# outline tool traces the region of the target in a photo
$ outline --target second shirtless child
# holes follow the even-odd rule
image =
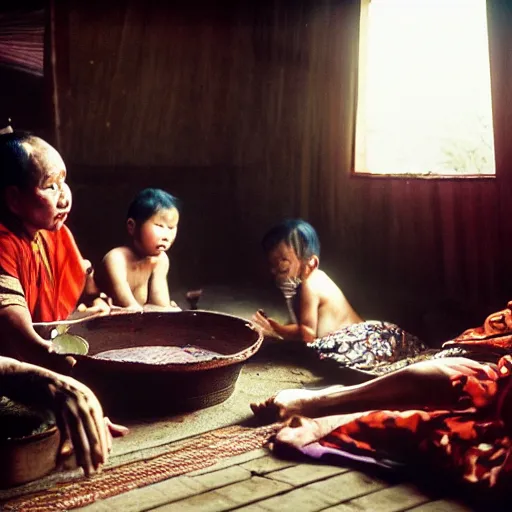
[[[301,219],[288,219],[270,229],[263,238],[262,245],[267,256],[270,269],[277,285],[281,290],[289,308],[291,323],[283,324],[268,317],[260,310],[253,317],[253,322],[268,336],[303,341],[318,354],[320,359],[332,359],[341,367],[348,367],[379,375],[410,364],[411,360],[425,351],[427,347],[417,338],[393,323],[374,320],[363,320],[354,310],[341,290],[325,272],[319,269],[320,255],[320,243],[315,229],[307,222]]]
[[[105,290],[113,300],[113,305],[140,311],[144,309],[178,310],[177,305],[170,300],[167,278],[169,267],[169,259],[166,253],[172,245],[176,238],[179,220],[178,201],[174,196],[160,189],[148,188],[139,192],[130,205],[128,210],[126,224],[131,241],[129,245],[114,248],[105,255],[98,273]]]

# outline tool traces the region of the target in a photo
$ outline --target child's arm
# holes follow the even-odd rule
[[[111,310],[111,300],[103,293],[101,293],[99,287],[98,287],[94,278],[94,270],[89,260],[84,260],[84,269],[86,273],[86,281],[83,293],[78,303],[77,311],[88,314],[103,313],[108,314]]]
[[[148,304],[165,308],[170,308],[171,304],[167,279],[169,268],[169,257],[164,253],[162,253],[153,271],[149,285]]]
[[[268,318],[259,311],[253,316],[253,321],[266,331],[273,332],[284,339],[300,340],[308,343],[312,341],[316,338],[318,319],[319,297],[309,287],[304,284],[302,291],[300,307],[300,323],[284,325],[270,318]]]
[[[138,303],[133,294],[128,281],[128,265],[125,255],[120,251],[114,249],[105,256],[102,263],[105,271],[105,278],[107,282],[110,294],[114,304],[118,306],[129,308],[136,310],[141,310],[142,306]]]
[[[303,341],[307,343],[314,341],[316,337],[316,332],[309,326],[303,323],[297,324],[293,324],[283,325],[270,318],[269,317],[268,321],[272,329],[280,336],[284,339],[290,339]]]

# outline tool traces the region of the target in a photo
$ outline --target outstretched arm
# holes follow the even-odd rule
[[[315,335],[311,329],[304,325],[298,324],[289,324],[285,325],[280,323],[273,319],[266,316],[259,310],[252,316],[252,322],[262,330],[265,335],[291,340],[295,340],[309,342],[315,340]]]
[[[305,282],[301,290],[299,323],[295,323],[284,325],[271,318],[269,318],[260,311],[255,314],[252,319],[254,323],[262,328],[264,332],[275,333],[284,339],[297,340],[303,341],[307,343],[314,341],[317,335],[318,315],[319,305],[320,301],[318,296]]]
[[[451,378],[458,373],[469,374],[482,370],[482,364],[466,358],[447,358],[417,363],[403,369],[361,384],[350,386],[333,386],[320,390],[285,390],[263,403],[250,405],[256,415],[270,416],[282,419],[295,415],[302,415],[314,417],[360,412],[371,410],[407,410],[427,407],[441,409],[453,407],[460,396],[459,392],[452,386]]]
[[[103,313],[108,314],[111,309],[111,299],[108,299],[107,295],[101,291],[96,282],[94,275],[94,270],[89,260],[83,260],[84,268],[86,275],[86,281],[84,290],[78,304],[77,311],[81,313],[90,314]]]
[[[76,380],[40,367],[5,357],[0,357],[0,386],[1,394],[21,403],[52,409],[56,416],[58,425],[65,440],[68,436],[72,443],[78,464],[84,469],[86,475],[90,475],[96,471],[107,461],[111,443],[109,428],[109,421],[105,418],[100,404],[91,390]],[[122,434],[128,431],[122,427],[114,426],[116,432]]]

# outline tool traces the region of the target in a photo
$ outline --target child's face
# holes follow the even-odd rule
[[[286,280],[291,279],[302,278],[304,263],[299,258],[293,248],[283,241],[279,243],[276,247],[269,252],[268,257],[271,273],[273,274],[278,285]]]
[[[27,231],[32,234],[41,229],[56,231],[62,227],[71,209],[72,198],[69,186],[65,183],[66,175],[66,170],[64,162],[58,152],[52,147],[41,139],[34,138],[32,143],[24,143],[25,148],[30,155],[34,168],[34,181],[35,185],[23,190],[16,187],[16,191],[10,206],[12,211],[20,218]]]
[[[160,210],[142,224],[138,232],[137,242],[143,253],[149,256],[156,256],[162,252],[166,252],[171,246],[176,238],[179,219],[179,213],[175,207],[170,209],[164,209]]]

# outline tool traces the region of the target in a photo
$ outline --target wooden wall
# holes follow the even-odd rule
[[[68,164],[76,201],[71,221],[84,252],[95,260],[122,237],[124,213],[132,194],[145,185],[161,186],[181,197],[184,207],[178,240],[170,255],[175,269],[170,281],[181,286],[193,286],[230,279],[259,281],[264,274],[258,242],[268,226],[286,216],[304,216],[317,227],[323,244],[322,264],[338,280],[357,309],[367,316],[396,321],[431,339],[451,335],[454,329],[482,321],[481,316],[512,296],[512,284],[507,272],[510,244],[510,154],[508,139],[512,117],[510,88],[512,40],[507,29],[512,18],[507,2],[492,1],[490,10],[492,65],[498,174],[496,180],[399,180],[352,177],[351,173],[354,108],[357,70],[358,2],[354,0],[169,1],[133,0],[107,2],[55,1],[55,32],[60,148]]]

